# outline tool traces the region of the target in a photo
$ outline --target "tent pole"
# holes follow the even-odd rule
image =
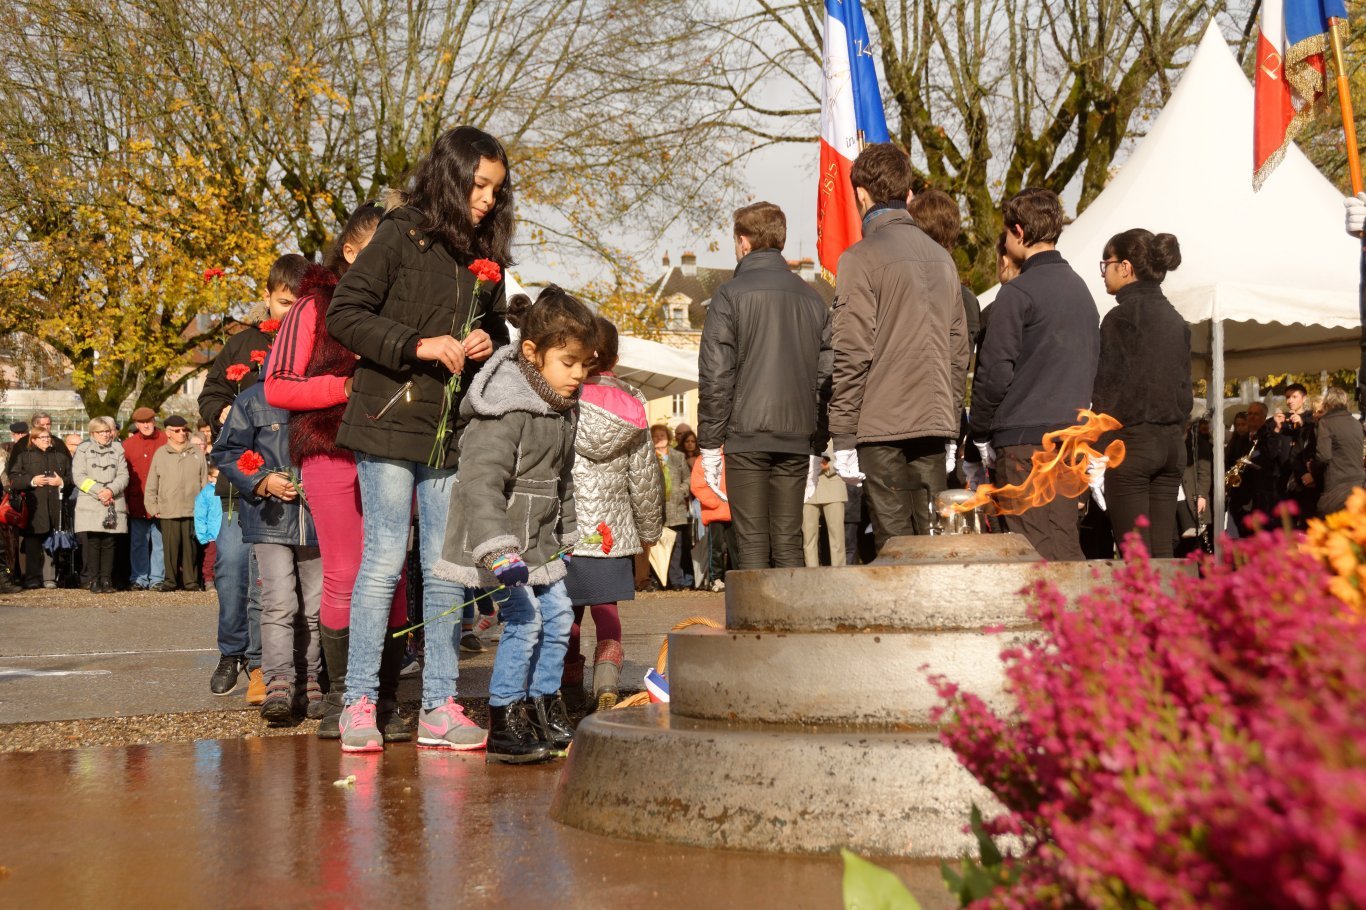
[[[1221,554],[1223,545],[1221,540],[1224,529],[1225,493],[1224,406],[1223,395],[1225,382],[1224,345],[1224,326],[1222,320],[1215,316],[1210,321],[1211,377],[1208,397],[1208,404],[1211,412],[1212,468],[1212,534],[1216,554]]]

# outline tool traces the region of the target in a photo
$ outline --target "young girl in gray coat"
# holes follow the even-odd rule
[[[488,762],[522,763],[540,761],[567,747],[573,735],[559,687],[574,612],[563,581],[569,555],[578,539],[574,508],[572,472],[578,391],[593,364],[597,334],[593,315],[582,303],[553,285],[543,290],[534,304],[521,294],[510,301],[507,319],[520,329],[521,343],[500,349],[474,379],[459,413],[466,426],[460,440],[459,468],[453,488],[442,558],[434,571],[466,589],[508,587],[510,595],[500,608],[504,626],[490,682],[490,724],[486,752]]]

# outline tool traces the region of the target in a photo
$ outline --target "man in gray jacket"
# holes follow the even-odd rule
[[[177,415],[166,420],[167,444],[156,450],[152,460],[145,489],[145,508],[150,516],[159,520],[164,544],[165,579],[156,590],[174,591],[182,587],[188,591],[203,591],[198,574],[197,542],[194,537],[194,500],[207,481],[207,465],[202,450],[189,442],[189,430],[185,419]],[[179,566],[181,583],[177,584],[177,568]]]
[[[894,536],[929,533],[933,497],[946,486],[946,447],[958,436],[970,351],[960,280],[950,255],[917,225],[905,208],[912,181],[910,157],[889,142],[867,146],[855,162],[850,175],[863,221],[864,238],[845,251],[839,259],[833,319],[834,359],[830,423],[838,472],[846,478],[863,477],[877,548]]]
[[[803,496],[810,456],[824,446],[821,397],[830,377],[830,316],[822,298],[790,270],[781,252],[786,240],[786,220],[780,207],[761,201],[737,210],[734,217],[735,254],[739,263],[733,278],[718,288],[708,307],[699,354],[699,443],[706,482],[724,500],[728,493],[737,552],[731,555],[736,569],[804,566],[802,526]],[[722,492],[721,475],[723,446],[727,493]]]

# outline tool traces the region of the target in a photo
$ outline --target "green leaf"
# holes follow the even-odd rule
[[[920,910],[919,903],[895,874],[868,861],[847,850],[840,850],[844,860],[843,895],[845,910]]]
[[[1002,855],[990,835],[986,832],[982,814],[978,806],[974,802],[971,812],[971,829],[977,838],[982,865],[988,867],[1000,866],[1003,861]]]

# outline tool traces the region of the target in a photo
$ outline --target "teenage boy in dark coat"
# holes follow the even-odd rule
[[[1007,254],[1021,263],[1019,275],[1001,288],[990,309],[991,316],[980,351],[973,385],[970,426],[985,465],[995,468],[998,484],[1020,484],[1029,475],[1032,454],[1041,450],[1044,434],[1076,424],[1078,411],[1090,406],[1099,353],[1099,317],[1097,307],[1083,280],[1055,249],[1064,224],[1061,200],[1055,192],[1040,188],[1026,188],[1006,202],[1003,208]],[[1006,529],[1024,534],[1046,560],[1084,560],[1078,534],[1079,513],[1076,500],[1058,496],[1050,502],[1005,519]]]

